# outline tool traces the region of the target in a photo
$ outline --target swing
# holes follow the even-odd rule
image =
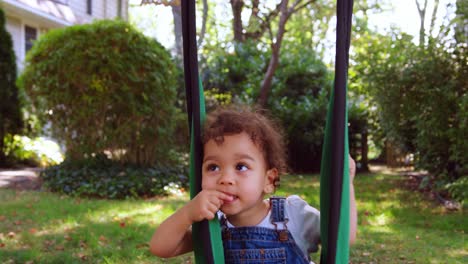
[[[346,97],[347,83],[348,55],[349,51],[353,0],[337,0],[337,21],[336,44],[335,77],[334,88],[331,94],[327,117],[323,148],[320,180],[321,222],[321,245],[320,263],[348,263],[349,253],[349,201],[348,140]],[[202,159],[201,129],[205,116],[205,105],[203,96],[203,89],[199,79],[196,38],[195,13],[195,0],[182,0],[183,51],[184,59],[184,75],[185,81],[187,110],[191,139],[190,156],[190,197],[193,198],[201,189],[201,169]],[[225,262],[219,220],[216,218],[210,221],[206,220],[193,225],[193,236],[195,257],[196,263],[220,264]]]

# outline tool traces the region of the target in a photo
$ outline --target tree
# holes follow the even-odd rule
[[[448,182],[453,182],[466,175],[467,151],[467,146],[463,131],[466,131],[468,102],[466,96],[468,85],[465,77],[468,71],[465,44],[446,42],[448,35],[435,38],[429,35],[425,44],[416,46],[412,41],[414,37],[395,31],[387,36],[370,32],[360,32],[361,39],[355,46],[353,57],[355,61],[356,78],[369,90],[373,100],[377,105],[380,117],[380,123],[387,138],[400,145],[405,151],[415,154],[417,167],[430,171],[439,187]],[[442,34],[448,34],[446,30],[441,30]]]
[[[142,0],[140,5],[150,4],[170,6],[172,11],[174,23],[175,47],[176,55],[178,59],[182,59],[183,55],[182,28],[181,5],[181,0]],[[198,44],[199,48],[203,42],[206,31],[206,27],[208,14],[209,10],[208,1],[206,0],[202,0],[203,6],[202,23],[201,30],[199,34]]]
[[[425,44],[426,36],[425,23],[425,19],[427,10],[427,6],[428,2],[429,1],[425,0],[421,7],[419,0],[415,0],[415,1],[420,19],[419,41],[419,44],[422,48]],[[435,26],[435,22],[439,4],[439,0],[434,0],[434,4],[431,17],[431,20],[429,32],[429,37],[431,37]]]
[[[146,165],[167,161],[169,150],[173,149],[171,142],[177,120],[175,104],[176,89],[175,66],[169,54],[160,43],[146,37],[124,21],[115,21],[103,20],[92,24],[80,25],[53,30],[42,36],[35,44],[27,55],[27,65],[21,78],[21,82],[40,119],[51,124],[52,135],[66,147],[67,158],[78,160],[104,153],[123,163]]]
[[[268,32],[271,52],[271,56],[261,84],[259,96],[257,102],[262,108],[266,105],[269,93],[271,88],[273,77],[278,66],[281,47],[285,32],[286,24],[291,15],[306,7],[317,0],[295,0],[291,5],[288,0],[282,0],[276,5],[274,9],[268,9],[265,2],[262,6],[259,0],[255,0],[251,2],[251,14],[246,28],[244,28],[244,23],[242,19],[243,8],[247,6],[244,0],[231,0],[231,7],[233,14],[233,30],[235,42],[243,42],[249,39],[257,40],[263,37],[266,32]],[[279,18],[276,30],[276,34],[273,33],[273,22]],[[266,10],[263,12],[260,10]]]
[[[5,158],[4,147],[6,134],[11,134],[18,133],[22,126],[22,120],[20,110],[20,103],[18,97],[18,89],[15,83],[16,82],[17,72],[15,57],[11,35],[6,31],[5,24],[5,16],[2,9],[0,9],[0,88],[0,97],[2,101],[0,104],[0,164],[5,163]]]

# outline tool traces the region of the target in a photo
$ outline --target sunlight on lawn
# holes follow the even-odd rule
[[[374,226],[368,226],[368,228],[367,228],[369,231],[381,234],[394,234],[396,230],[389,226],[378,226],[372,225]]]
[[[148,250],[148,243],[153,232],[161,222],[188,201],[188,193],[148,199],[111,200],[79,198],[44,192],[17,192],[10,190],[0,190],[0,258],[15,263],[25,263],[32,260],[37,263],[193,263],[192,254],[166,260],[152,256]],[[418,192],[413,192],[401,187],[402,178],[395,176],[376,176],[359,174],[355,181],[358,210],[358,240],[351,250],[351,259],[353,263],[466,263],[466,226],[463,221],[466,217],[466,212],[447,212],[440,206],[426,199]],[[318,204],[319,188],[319,180],[317,175],[287,175],[282,178],[281,185],[275,195],[300,195],[314,205]],[[318,254],[313,254],[313,258],[318,261]]]
[[[382,226],[388,224],[389,220],[389,218],[385,213],[381,213],[383,214],[378,215],[372,219],[370,221],[371,224],[375,226]]]
[[[160,223],[171,214],[180,206],[188,200],[188,194],[184,193],[182,198],[180,194],[176,194],[163,198],[159,198],[156,200],[150,200],[142,201],[137,205],[135,201],[123,201],[115,203],[113,207],[87,213],[86,220],[95,223],[102,223],[126,221],[136,224]]]
[[[458,258],[468,260],[468,247],[465,243],[464,248],[456,248],[445,250],[445,254],[446,254],[454,258]],[[467,263],[466,261],[465,263]]]

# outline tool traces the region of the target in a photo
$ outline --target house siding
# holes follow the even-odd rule
[[[22,36],[21,29],[21,20],[20,20],[16,18],[6,17],[6,29],[10,34],[12,38],[13,43],[13,47],[16,57],[16,63],[18,68],[22,68],[22,63],[21,58],[24,56],[20,56],[22,51],[21,46],[22,41],[21,40],[21,34]]]
[[[69,4],[70,8],[75,11],[76,15],[80,18],[80,23],[89,23],[96,19],[113,19],[118,17],[118,0],[92,0],[92,14],[87,14],[87,0],[81,0],[79,1],[70,1]],[[122,19],[127,20],[128,16],[128,4],[126,0],[122,0]]]
[[[24,68],[25,50],[25,25],[36,28],[38,37],[51,29],[62,27],[68,25],[89,23],[99,19],[113,19],[118,17],[118,0],[92,0],[92,14],[87,14],[87,0],[68,0],[68,5],[62,5],[57,2],[46,0],[0,0],[0,8],[4,9],[6,16],[6,29],[12,36],[14,49],[19,73]],[[128,0],[122,0],[122,19],[127,20],[128,16]],[[48,10],[39,10],[39,7],[46,6],[59,7]]]

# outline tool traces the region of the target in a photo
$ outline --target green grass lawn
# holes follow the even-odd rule
[[[22,192],[0,189],[0,263],[7,263],[193,263],[191,254],[168,260],[159,259],[150,255],[147,243],[158,224],[186,201],[188,196],[143,200],[133,200],[117,201],[74,198],[45,192]],[[356,176],[355,185],[359,215],[358,238],[357,243],[351,247],[351,259],[353,263],[468,263],[468,247],[465,241],[468,224],[465,212],[447,212],[441,207],[425,198],[422,194],[401,188],[405,179],[400,176],[377,174],[365,174]],[[299,194],[313,206],[319,207],[318,177],[294,175],[282,178],[279,195]],[[317,253],[312,259],[317,262],[319,257]]]

